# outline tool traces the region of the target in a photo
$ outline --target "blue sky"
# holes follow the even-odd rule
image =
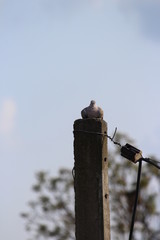
[[[159,106],[160,98],[159,92],[160,88],[160,32],[159,28],[160,20],[160,4],[157,0],[139,2],[139,1],[114,0],[109,2],[102,0],[75,1],[71,0],[20,0],[0,0],[0,159],[1,163],[0,176],[1,197],[0,202],[2,208],[0,219],[1,224],[0,239],[10,240],[14,239],[19,240],[26,239],[22,221],[19,217],[19,213],[25,209],[25,203],[33,197],[30,188],[34,180],[34,173],[41,169],[49,171],[55,174],[60,167],[73,167],[73,122],[80,117],[81,110],[88,105],[91,99],[96,100],[97,104],[104,109],[104,119],[108,122],[109,134],[113,133],[115,126],[120,131],[126,133],[136,141],[138,147],[143,151],[144,155],[153,154],[160,158],[159,144],[160,132],[160,110]]]

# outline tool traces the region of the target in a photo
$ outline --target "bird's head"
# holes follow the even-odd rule
[[[91,99],[90,106],[94,106],[96,103],[93,99],[92,101]]]

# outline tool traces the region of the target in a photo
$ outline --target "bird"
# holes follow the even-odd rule
[[[91,100],[90,105],[82,110],[81,113],[81,115],[83,119],[90,118],[90,119],[94,118],[98,118],[103,119],[103,110],[99,107],[97,106],[95,101],[93,100]]]

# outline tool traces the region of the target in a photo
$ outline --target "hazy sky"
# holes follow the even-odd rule
[[[80,117],[80,111],[89,104],[90,100],[94,99],[104,110],[104,118],[108,124],[109,134],[113,133],[115,126],[120,131],[126,133],[136,141],[138,147],[143,151],[145,156],[153,154],[160,158],[159,142],[160,136],[160,55],[160,5],[158,0],[147,1],[129,0],[115,0],[111,1],[97,0],[83,0],[79,1],[71,0],[0,0],[0,160],[1,164],[0,173],[0,184],[1,192],[0,203],[1,209],[0,220],[1,224],[0,231],[0,239],[11,240],[21,240],[26,239],[22,221],[19,217],[19,213],[25,209],[25,204],[32,196],[30,188],[34,180],[34,173],[39,170],[47,170],[55,174],[60,167],[73,167],[73,122]]]

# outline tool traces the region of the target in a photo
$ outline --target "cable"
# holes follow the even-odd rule
[[[151,164],[157,168],[160,169],[160,162],[159,161],[153,160],[149,158],[142,158],[142,160],[146,162]]]
[[[129,240],[133,239],[132,238],[133,231],[135,219],[136,211],[138,200],[138,199],[140,184],[141,171],[142,165],[142,160],[139,161],[139,166],[138,171],[137,178],[136,193],[134,206],[133,211],[130,230]]]
[[[118,142],[113,140],[115,139],[114,138],[116,134],[117,128],[116,128],[114,133],[113,136],[114,137],[112,137],[108,135],[107,134],[106,132],[102,133],[101,132],[97,132],[82,130],[74,130],[73,133],[80,132],[84,133],[93,134],[105,136],[111,140],[114,144],[119,146],[120,148],[121,146],[122,145]]]

